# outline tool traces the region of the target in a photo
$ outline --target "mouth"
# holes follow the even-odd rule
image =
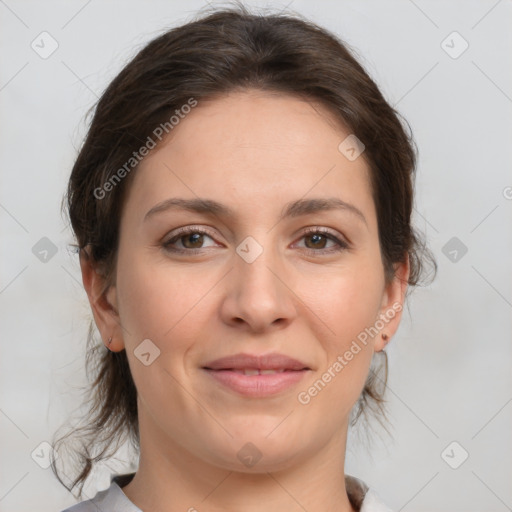
[[[212,370],[215,371],[233,371],[233,372],[251,376],[256,375],[269,375],[279,373],[286,371],[296,371],[298,370],[280,369],[270,369],[248,368],[244,369],[226,368],[228,369]],[[210,368],[205,368],[208,369]]]
[[[201,368],[224,388],[241,395],[260,398],[277,394],[291,388],[304,378],[305,374],[312,370],[306,364],[296,359],[280,354],[257,355],[243,354],[232,355],[208,363]]]

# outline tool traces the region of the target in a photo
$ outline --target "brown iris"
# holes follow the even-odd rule
[[[325,243],[327,239],[325,235],[319,234],[311,234],[313,235],[308,235],[304,236],[306,245],[309,249],[307,241],[309,239],[314,239],[318,241],[320,238],[320,244],[323,238],[324,244],[324,245],[321,245],[315,242],[312,248],[324,248],[325,244]]]
[[[200,233],[189,233],[191,234],[184,235],[181,237],[182,241],[184,247],[192,249],[197,248],[201,248],[201,247],[203,243],[204,234]],[[190,247],[188,244],[190,241]]]

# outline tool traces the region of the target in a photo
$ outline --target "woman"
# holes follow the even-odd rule
[[[144,47],[113,81],[99,100],[90,129],[73,169],[67,193],[70,218],[77,240],[83,280],[97,328],[106,347],[98,357],[91,415],[81,430],[83,464],[69,489],[84,483],[96,461],[110,457],[109,448],[127,435],[140,458],[137,472],[114,476],[108,489],[67,511],[218,511],[237,510],[378,511],[389,510],[362,480],[343,473],[348,427],[370,410],[381,416],[387,369],[384,349],[398,328],[408,285],[418,285],[422,263],[419,240],[411,224],[415,154],[410,137],[372,80],[337,38],[308,21],[284,15],[259,16],[240,7],[216,12],[163,34]],[[70,478],[53,465],[56,476]]]

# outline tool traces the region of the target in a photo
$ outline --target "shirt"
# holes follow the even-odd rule
[[[98,492],[94,498],[74,505],[61,512],[144,512],[128,499],[122,490],[132,479],[136,473],[112,476],[110,487],[102,491]],[[347,494],[352,505],[358,512],[393,512],[387,506],[383,504],[378,495],[359,479],[349,475],[345,475],[345,481]]]

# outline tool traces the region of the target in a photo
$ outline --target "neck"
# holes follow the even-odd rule
[[[141,438],[139,469],[130,483],[122,489],[125,494],[139,509],[155,512],[184,511],[195,512],[233,512],[241,510],[249,512],[293,510],[313,512],[356,512],[349,502],[345,484],[344,464],[347,428],[308,459],[289,463],[279,470],[254,473],[237,472],[217,467],[199,459],[179,445],[174,443],[160,431],[156,430],[139,414],[140,440]]]

